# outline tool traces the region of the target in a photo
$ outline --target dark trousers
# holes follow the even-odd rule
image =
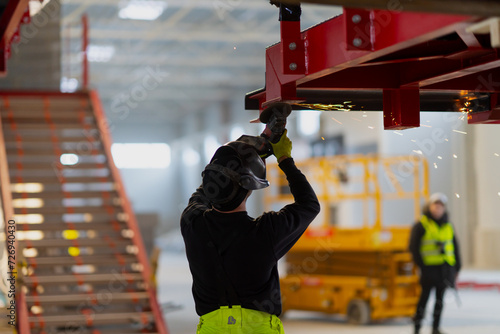
[[[434,307],[433,320],[433,328],[439,328],[441,317],[442,312],[444,304],[444,294],[446,289],[446,285],[442,284],[436,285],[429,282],[422,282],[422,290],[414,319],[416,328],[421,328],[421,323],[425,315],[425,311],[428,300],[432,289],[435,288],[436,298]]]

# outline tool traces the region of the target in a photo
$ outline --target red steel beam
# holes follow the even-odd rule
[[[5,9],[0,19],[0,59],[0,77],[5,76],[6,72],[6,66],[7,56],[6,49],[10,44],[12,38],[19,26],[22,18],[27,8],[28,8],[29,0],[9,0]]]
[[[265,104],[280,100],[285,101],[300,101],[300,97],[294,96],[296,87],[311,81],[346,69],[365,64],[376,59],[451,33],[462,27],[464,23],[475,20],[469,16],[434,15],[411,13],[402,13],[383,11],[373,11],[363,17],[371,17],[370,22],[351,22],[354,16],[364,11],[345,9],[344,14],[307,30],[302,33],[302,37],[305,47],[305,74],[292,75],[283,73],[282,69],[290,64],[283,64],[282,50],[283,46],[279,43],[268,48],[266,52],[266,93]],[[354,45],[356,39],[360,39],[361,47],[368,41],[369,47],[362,50]],[[357,87],[363,88],[362,76]],[[343,81],[339,80],[340,86]]]
[[[366,8],[399,11],[410,11],[434,13],[459,14],[468,15],[487,16],[500,16],[500,2],[493,0],[287,0],[286,2],[291,4],[298,3],[312,3],[329,5],[346,6],[360,8]]]
[[[300,38],[304,46],[305,71],[295,63],[297,58],[293,60],[287,46],[289,35],[297,39],[296,24],[287,31],[282,21],[281,42],[268,48],[266,52],[266,87],[264,92],[256,94],[253,98],[258,99],[261,110],[270,103],[280,101],[295,103],[304,101],[297,93],[298,88],[302,91],[309,89],[368,90],[379,89],[384,91],[384,112],[386,129],[403,128],[419,126],[419,89],[440,90],[451,90],[446,86],[456,87],[467,78],[478,76],[476,83],[486,73],[494,71],[500,67],[500,56],[497,50],[485,46],[485,38],[467,32],[466,28],[482,18],[461,15],[429,14],[375,10],[354,9],[346,8],[343,14],[302,32]],[[489,92],[500,92],[500,85]],[[293,55],[300,56],[301,51]],[[293,65],[297,70],[291,70]],[[413,104],[410,108],[408,101]]]

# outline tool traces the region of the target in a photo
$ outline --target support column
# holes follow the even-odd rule
[[[412,88],[386,89],[383,90],[383,98],[384,128],[387,130],[400,130],[409,128],[420,127],[420,97],[418,88],[410,87]]]

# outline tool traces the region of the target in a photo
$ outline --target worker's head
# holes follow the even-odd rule
[[[231,211],[238,207],[241,203],[247,199],[251,191],[267,187],[269,184],[266,178],[266,168],[264,162],[252,146],[243,142],[238,141],[234,141],[221,146],[215,153],[209,164],[206,167],[202,174],[203,178],[203,189],[205,194],[215,209],[222,211]]]
[[[434,193],[430,198],[428,204],[429,213],[430,213],[433,219],[438,220],[439,220],[443,217],[446,212],[446,207],[448,200],[447,196],[441,193]]]

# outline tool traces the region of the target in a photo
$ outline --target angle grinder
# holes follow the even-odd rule
[[[273,149],[271,143],[278,143],[286,128],[286,121],[292,110],[291,104],[280,102],[272,104],[264,110],[262,112],[258,120],[267,125],[260,136],[252,136],[244,135],[237,139],[237,141],[241,141],[253,146],[261,157],[263,160],[273,154]]]

